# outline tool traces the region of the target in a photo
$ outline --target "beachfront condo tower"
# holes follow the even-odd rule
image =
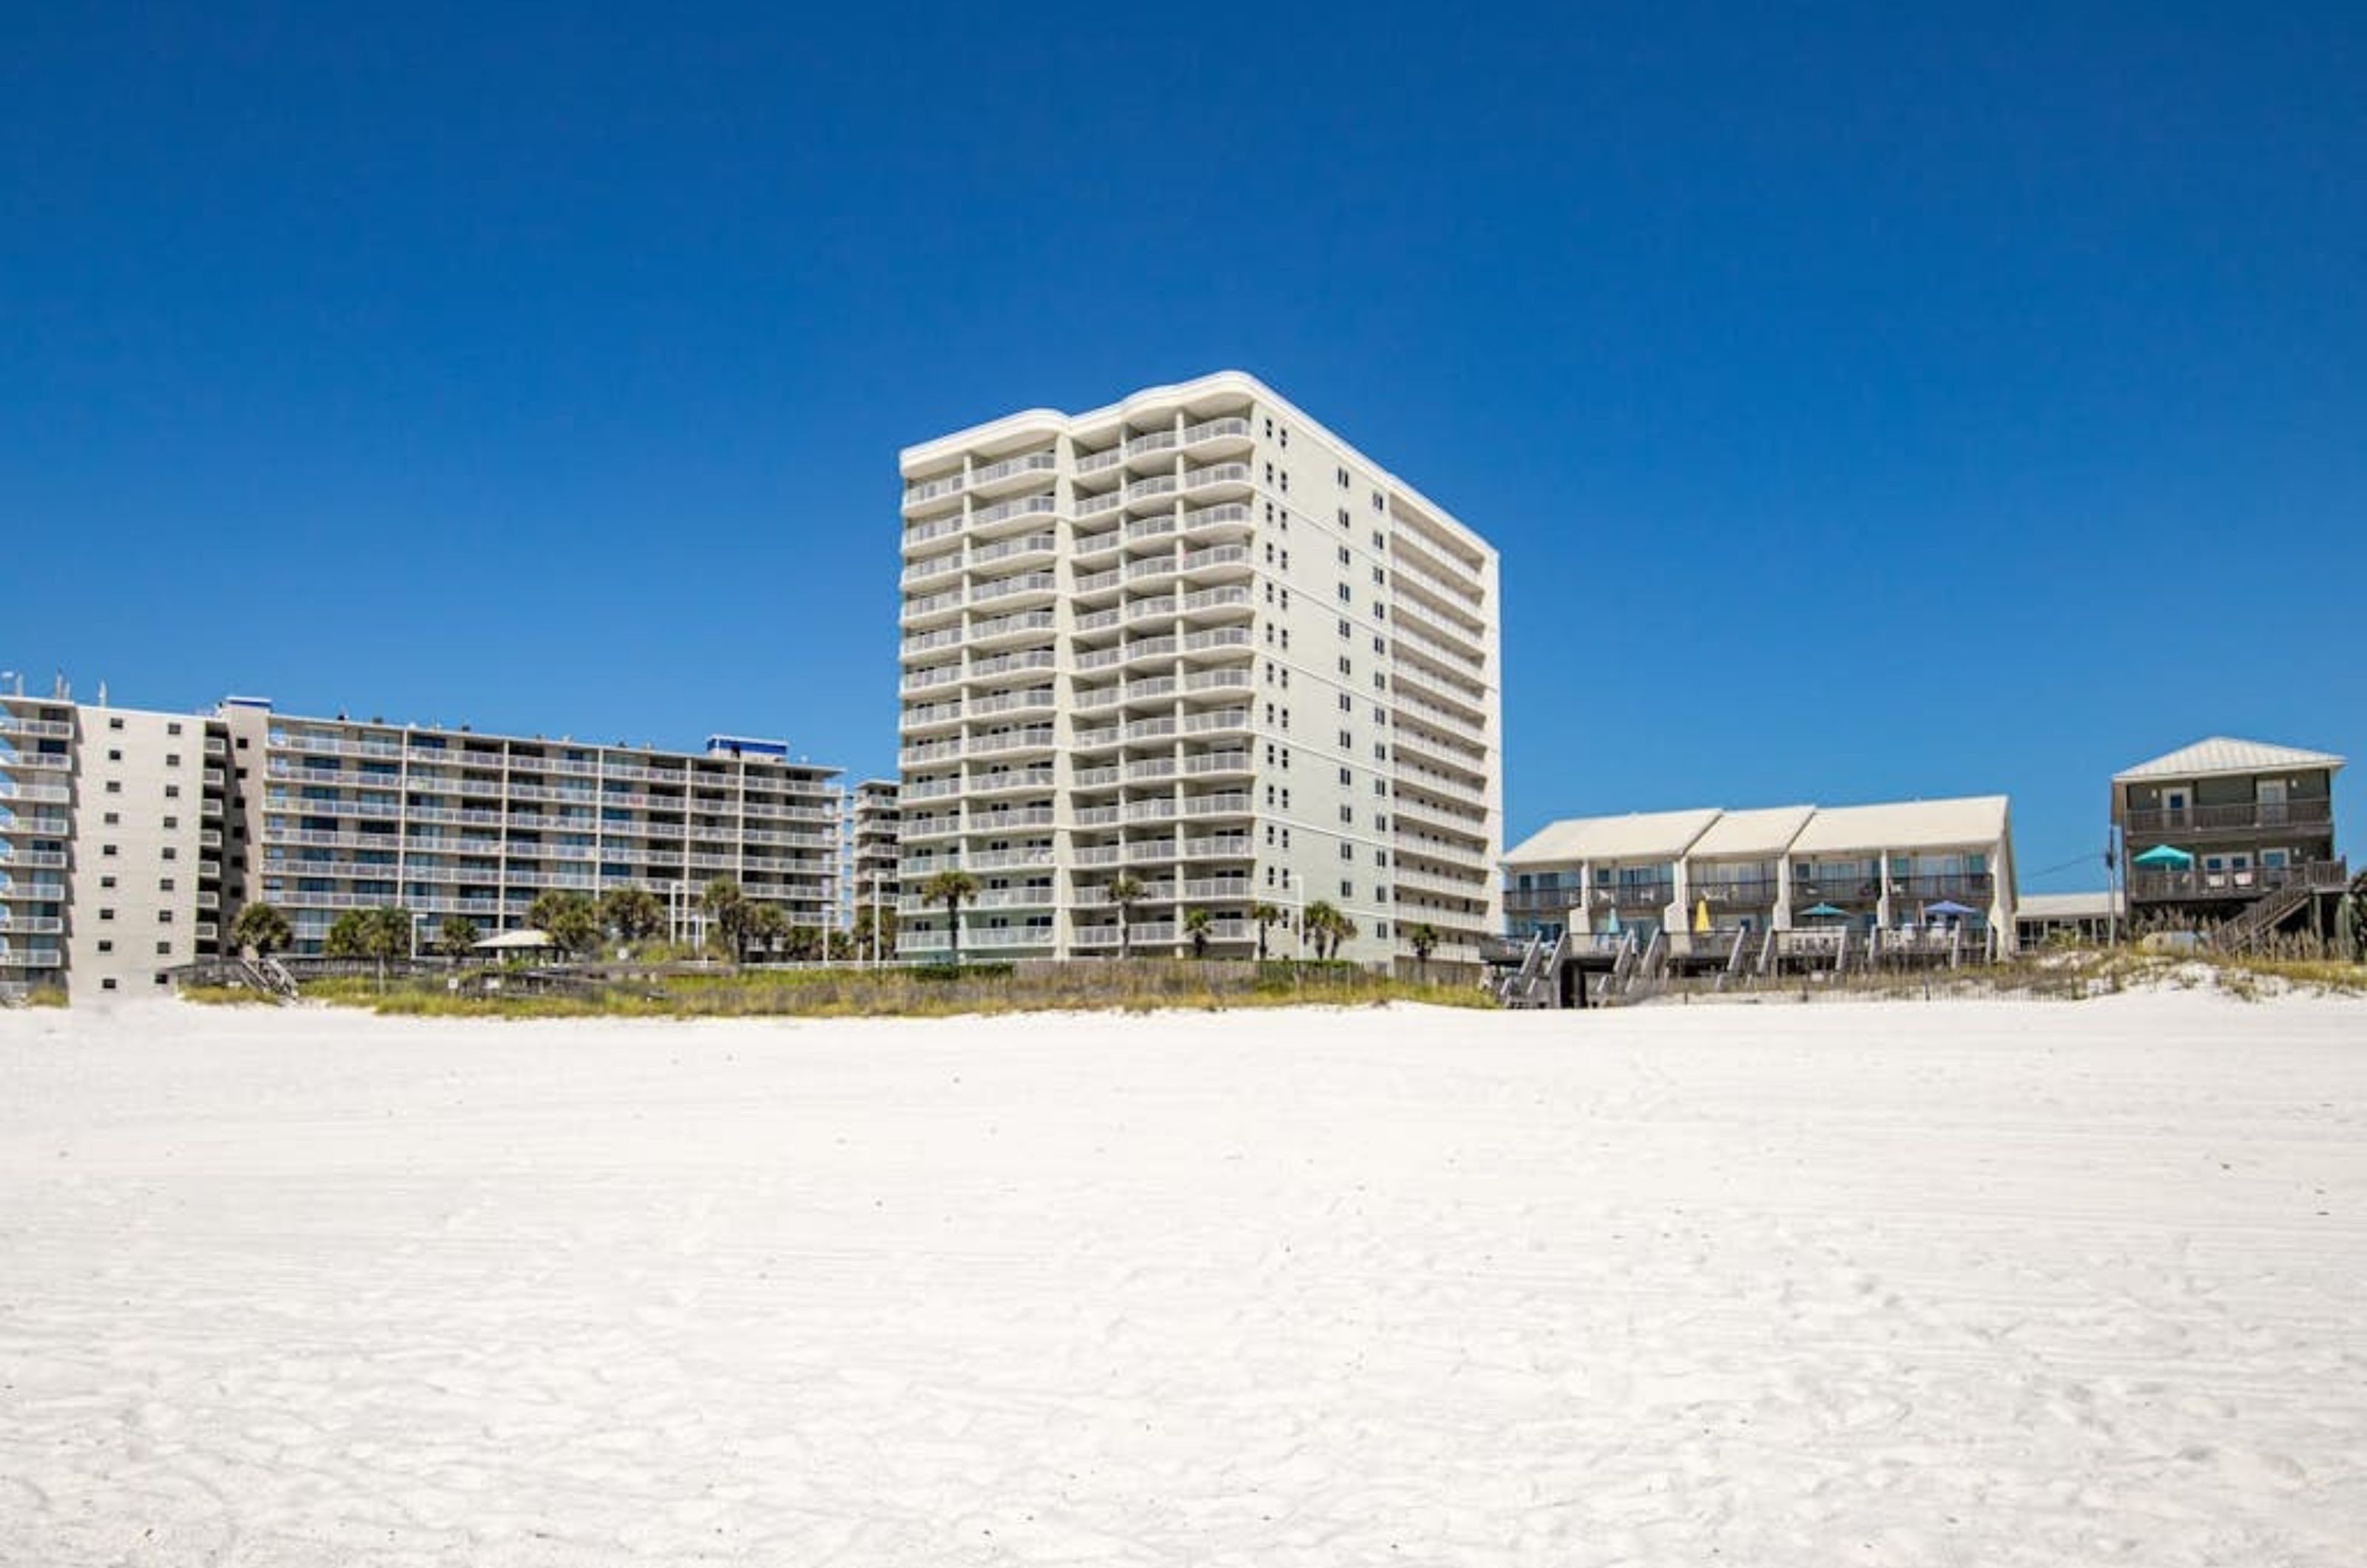
[[[958,867],[979,885],[960,913],[962,955],[1070,957],[1205,951],[1212,955],[1296,954],[1302,911],[1329,904],[1356,928],[1340,957],[1410,964],[1415,930],[1434,930],[1438,962],[1470,961],[1501,913],[1493,867],[1501,844],[1499,568],[1496,551],[1468,527],[1251,376],[1228,371],[1074,415],[1031,410],[920,444],[901,454],[900,953],[942,956],[954,947],[946,908],[923,893],[935,873]]]

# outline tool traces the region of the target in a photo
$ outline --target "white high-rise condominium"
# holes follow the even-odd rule
[[[1033,410],[916,446],[902,453],[901,953],[943,953],[950,944],[945,910],[921,891],[934,873],[958,866],[980,885],[961,916],[963,954],[1082,956],[1117,953],[1123,937],[1109,889],[1123,875],[1141,886],[1126,937],[1137,953],[1186,951],[1198,926],[1212,953],[1243,956],[1258,946],[1260,904],[1296,920],[1306,907],[1328,902],[1357,928],[1340,955],[1365,963],[1409,959],[1417,928],[1435,929],[1439,961],[1474,958],[1473,941],[1501,926],[1494,867],[1501,844],[1499,570],[1496,552],[1479,536],[1251,377],[1227,371],[1075,416]],[[1297,951],[1297,937],[1269,932],[1279,954]]]

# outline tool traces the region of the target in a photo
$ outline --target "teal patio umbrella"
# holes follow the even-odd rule
[[[1820,903],[1804,911],[1805,917],[1824,919],[1840,918],[1846,918],[1848,912],[1829,903]]]
[[[2135,856],[2132,861],[2135,865],[2150,869],[2191,869],[2194,863],[2194,856],[2188,852],[2168,845],[2157,845]]]

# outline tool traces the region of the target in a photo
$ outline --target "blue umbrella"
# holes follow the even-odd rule
[[[1927,907],[1925,912],[1929,916],[1937,916],[1946,918],[1965,917],[1976,914],[1976,910],[1953,900],[1943,900]]]
[[[1805,916],[1810,918],[1845,918],[1848,912],[1829,903],[1820,903],[1804,911]]]
[[[2194,856],[2189,852],[2172,846],[2157,845],[2134,857],[2133,864],[2149,868],[2190,869],[2194,863]]]

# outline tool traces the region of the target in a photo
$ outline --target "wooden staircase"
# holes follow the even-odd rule
[[[2316,862],[2302,867],[2293,878],[2265,895],[2210,935],[2211,945],[2224,951],[2239,952],[2259,943],[2320,893],[2342,889],[2347,884],[2347,862]]]

